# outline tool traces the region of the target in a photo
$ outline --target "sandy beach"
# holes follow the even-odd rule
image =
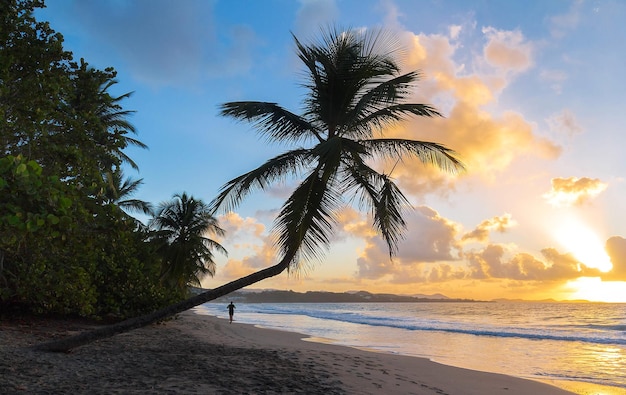
[[[426,395],[459,394],[555,395],[572,393],[544,383],[502,375],[474,371],[437,364],[426,359],[371,352],[347,347],[302,340],[303,335],[266,329],[203,315],[188,311],[167,322],[136,330],[77,349],[68,354],[48,353],[33,350],[30,346],[90,328],[89,324],[78,321],[25,320],[0,323],[0,393],[5,394],[301,394],[420,394]]]

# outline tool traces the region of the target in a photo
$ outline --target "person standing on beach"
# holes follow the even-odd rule
[[[231,301],[229,305],[227,306],[229,313],[230,323],[232,323],[234,314],[235,306]]]

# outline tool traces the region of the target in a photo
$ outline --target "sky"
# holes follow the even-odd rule
[[[296,56],[292,34],[305,43],[316,39],[322,27],[384,29],[393,33],[403,50],[398,54],[404,71],[420,70],[422,76],[410,101],[434,105],[443,114],[443,118],[411,118],[385,131],[386,136],[438,142],[456,150],[468,169],[460,175],[450,175],[412,160],[401,162],[391,173],[413,206],[406,211],[407,230],[396,257],[390,259],[384,242],[373,230],[367,213],[348,205],[342,209],[331,245],[319,261],[309,262],[302,271],[285,273],[257,284],[251,288],[338,292],[362,290],[379,293],[416,294],[441,293],[449,297],[488,300],[503,298],[537,300],[548,299],[626,302],[626,162],[624,158],[626,114],[624,104],[626,57],[623,40],[626,35],[626,1],[529,0],[523,1],[475,0],[183,0],[47,0],[47,7],[35,15],[65,37],[65,48],[97,68],[114,67],[118,73],[113,95],[135,92],[122,105],[135,112],[130,119],[148,150],[126,150],[139,166],[139,172],[127,168],[126,175],[144,181],[135,198],[158,204],[183,191],[209,203],[224,183],[292,147],[266,142],[250,125],[219,116],[219,104],[243,100],[275,102],[298,114],[306,92],[302,87],[303,68]],[[271,235],[274,217],[298,180],[293,180],[252,194],[235,212],[219,213],[220,224],[228,233],[218,240],[230,254],[216,257],[217,274],[202,281],[208,289],[278,262]],[[391,171],[391,164],[379,164],[383,170]]]

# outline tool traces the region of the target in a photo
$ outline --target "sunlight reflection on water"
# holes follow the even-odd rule
[[[399,304],[379,306],[373,304],[283,305],[252,305],[238,305],[238,321],[266,327],[301,333],[322,339],[326,342],[379,351],[427,358],[439,363],[471,369],[542,380],[574,380],[626,388],[626,344],[605,344],[593,342],[597,336],[608,336],[606,341],[611,342],[611,336],[622,343],[626,340],[626,332],[613,330],[624,323],[620,316],[626,309],[601,312],[601,307],[553,305],[519,305],[511,312],[511,306],[471,304],[461,305],[446,304],[438,306],[434,304],[403,305]],[[225,317],[222,305],[206,307],[209,314]],[[587,341],[569,341],[570,338],[591,339]],[[432,328],[427,330],[406,328]]]

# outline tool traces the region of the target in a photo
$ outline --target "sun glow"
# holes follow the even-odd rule
[[[604,244],[596,233],[587,226],[578,221],[570,220],[555,229],[555,239],[569,252],[578,260],[590,268],[596,268],[603,272],[609,272],[612,268],[612,264],[608,255],[604,248]]]
[[[571,287],[577,289],[573,294],[569,295],[569,299],[580,299],[597,302],[620,303],[626,303],[626,294],[624,290],[626,287],[626,282],[613,281],[611,282],[603,281],[599,278],[579,278],[568,283],[568,287]]]

